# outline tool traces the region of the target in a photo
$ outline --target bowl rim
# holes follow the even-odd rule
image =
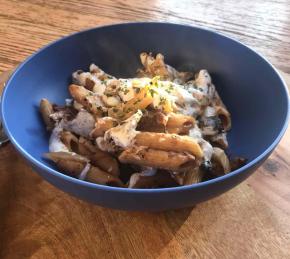
[[[16,68],[6,84],[1,99],[1,116],[4,129],[12,143],[21,154],[30,162],[35,166],[53,175],[71,183],[94,189],[95,188],[103,191],[129,193],[161,193],[185,191],[214,184],[214,183],[221,182],[234,176],[244,172],[258,164],[270,154],[278,144],[285,133],[288,126],[290,114],[289,95],[287,85],[275,67],[262,55],[248,46],[239,41],[221,33],[205,27],[182,24],[167,22],[126,22],[124,23],[116,23],[99,26],[76,32],[60,38],[42,47],[28,57]],[[162,26],[171,26],[184,27],[202,31],[224,38],[237,44],[245,48],[263,60],[273,71],[278,77],[280,81],[286,97],[286,102],[288,107],[282,127],[272,143],[260,154],[247,164],[227,174],[213,179],[202,182],[184,186],[162,188],[146,189],[136,189],[107,186],[80,180],[64,174],[44,164],[36,159],[31,155],[18,143],[9,130],[5,116],[5,100],[10,83],[21,68],[32,59],[41,52],[62,41],[80,34],[84,34],[88,32],[104,28],[135,25],[145,25],[148,24]]]

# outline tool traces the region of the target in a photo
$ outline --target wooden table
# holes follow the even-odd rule
[[[161,213],[124,212],[98,207],[76,199],[62,192],[45,182],[28,167],[10,144],[0,149],[0,258],[176,258],[290,258],[290,175],[289,168],[290,146],[290,131],[289,129],[275,152],[252,177],[232,190],[217,198],[191,208]],[[284,1],[224,1],[220,2],[212,0],[204,1],[170,0],[140,1],[92,1],[82,0],[59,1],[55,0],[47,1],[36,0],[20,1],[0,0],[0,72],[11,70],[26,57],[47,43],[69,33],[103,24],[132,21],[169,21],[202,26],[221,31],[251,46],[267,57],[283,74],[290,85],[290,67],[290,1]]]

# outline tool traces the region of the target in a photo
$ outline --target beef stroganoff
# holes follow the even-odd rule
[[[245,163],[245,159],[237,157],[230,160],[224,150],[228,148],[227,133],[231,128],[231,116],[215,88],[208,71],[202,70],[195,74],[188,72],[180,72],[164,62],[163,54],[158,54],[154,57],[151,53],[141,53],[140,57],[143,68],[139,69],[135,78],[117,78],[106,73],[93,63],[87,72],[79,70],[72,74],[72,84],[68,86],[72,99],[67,99],[64,106],[53,104],[46,99],[42,99],[40,103],[40,110],[47,129],[51,133],[49,141],[49,151],[45,156],[56,164],[59,170],[68,175],[82,180],[104,185],[133,188],[159,188],[193,184],[208,179],[220,176],[238,168]]]

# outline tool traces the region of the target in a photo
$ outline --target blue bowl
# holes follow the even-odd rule
[[[287,127],[289,106],[287,87],[273,66],[257,53],[239,42],[215,32],[195,27],[164,23],[131,23],[101,27],[77,33],[59,40],[38,51],[19,66],[8,82],[3,95],[1,109],[4,127],[11,141],[18,151],[34,169],[41,176],[56,187],[81,199],[103,206],[119,209],[157,211],[191,206],[219,195],[235,186],[247,178],[269,156],[280,140]],[[203,68],[208,69],[221,96],[232,115],[232,129],[229,134],[230,154],[242,156],[248,158],[248,162],[245,166],[222,177],[189,186],[161,189],[125,189],[100,185],[86,182],[67,176],[59,172],[54,165],[43,159],[43,153],[48,151],[48,135],[38,112],[39,100],[44,97],[56,103],[62,104],[68,95],[68,85],[71,80],[71,73],[78,69],[87,69],[92,62],[114,75],[122,77],[133,76],[139,65],[139,53],[144,51],[165,54],[166,62],[180,70],[196,71]]]

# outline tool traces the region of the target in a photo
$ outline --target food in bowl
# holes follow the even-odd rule
[[[190,72],[180,72],[164,62],[163,54],[157,54],[155,58],[151,53],[141,53],[140,57],[143,68],[138,70],[136,78],[116,78],[106,73],[94,64],[90,65],[89,72],[78,70],[72,74],[72,83],[68,88],[73,99],[67,99],[65,107],[54,104],[43,98],[40,103],[40,110],[47,128],[51,133],[49,144],[49,153],[44,155],[55,163],[60,171],[68,175],[87,181],[104,185],[133,188],[155,188],[188,185],[226,174],[244,164],[246,159],[237,157],[230,160],[225,151],[228,146],[227,133],[231,128],[231,116],[221,99],[207,70],[200,70],[195,76]]]

